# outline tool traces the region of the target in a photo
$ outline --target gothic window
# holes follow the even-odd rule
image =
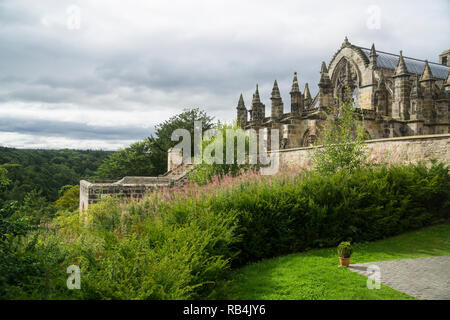
[[[347,60],[342,60],[340,64],[340,69],[337,76],[335,86],[335,94],[338,101],[343,101],[347,100],[346,98],[347,94],[346,81],[346,66]],[[353,67],[350,63],[351,78],[352,82],[351,87],[352,92],[350,93],[353,100],[355,102],[355,106],[358,107],[358,95],[357,74]]]

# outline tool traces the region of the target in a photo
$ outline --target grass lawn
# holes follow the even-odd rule
[[[344,299],[416,299],[384,285],[378,290],[369,290],[366,285],[367,278],[340,266],[335,247],[325,249],[319,249],[297,254],[293,254],[263,261],[246,266],[234,272],[233,281],[228,299],[265,299],[269,300],[286,299]],[[450,224],[443,224],[404,234],[391,238],[369,243],[354,244],[355,251],[351,259],[351,263],[358,263],[410,258],[450,255]]]

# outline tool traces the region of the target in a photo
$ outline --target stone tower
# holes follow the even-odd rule
[[[399,60],[393,76],[394,88],[393,92],[392,115],[393,119],[405,120],[409,120],[409,115],[408,111],[409,107],[410,89],[410,84],[409,75],[401,50],[400,52]]]
[[[303,109],[304,106],[301,91],[300,93],[299,86],[297,76],[297,72],[295,72],[294,75],[292,86],[290,93],[291,99],[291,114],[295,116],[301,116]]]
[[[282,100],[278,86],[277,82],[275,79],[271,95],[271,117],[278,120],[283,114],[284,109]]]
[[[244,127],[247,123],[247,110],[245,106],[242,93],[241,93],[238,104],[237,109],[237,123],[239,127]]]

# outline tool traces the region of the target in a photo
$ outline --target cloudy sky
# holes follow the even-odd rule
[[[449,0],[417,1],[322,1],[190,0],[126,0],[69,1],[59,0],[0,0],[0,145],[23,148],[64,148],[116,150],[151,134],[156,124],[188,107],[201,107],[222,121],[231,121],[235,116],[235,108],[241,91],[248,107],[256,83],[260,84],[260,94],[268,112],[270,104],[269,96],[274,79],[278,80],[287,112],[290,106],[288,94],[294,70],[298,72],[301,87],[309,81],[312,94],[316,94],[321,60],[329,61],[346,35],[353,44],[368,47],[374,42],[377,49],[396,53],[402,48],[406,56],[437,61],[439,53],[450,48],[448,33],[450,29],[450,4]]]

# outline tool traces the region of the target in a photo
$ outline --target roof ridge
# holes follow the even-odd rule
[[[377,53],[381,53],[388,54],[393,56],[400,57],[400,56],[401,55],[388,52],[382,51],[377,49],[376,51]],[[426,63],[425,62],[425,58],[424,60],[410,57],[404,56],[402,57],[405,59],[409,59],[418,61]],[[439,63],[435,62],[428,61],[429,64],[432,64],[445,67],[450,68],[450,67]],[[359,47],[360,49],[364,49],[369,51],[372,49],[354,45],[356,46],[354,47]]]

